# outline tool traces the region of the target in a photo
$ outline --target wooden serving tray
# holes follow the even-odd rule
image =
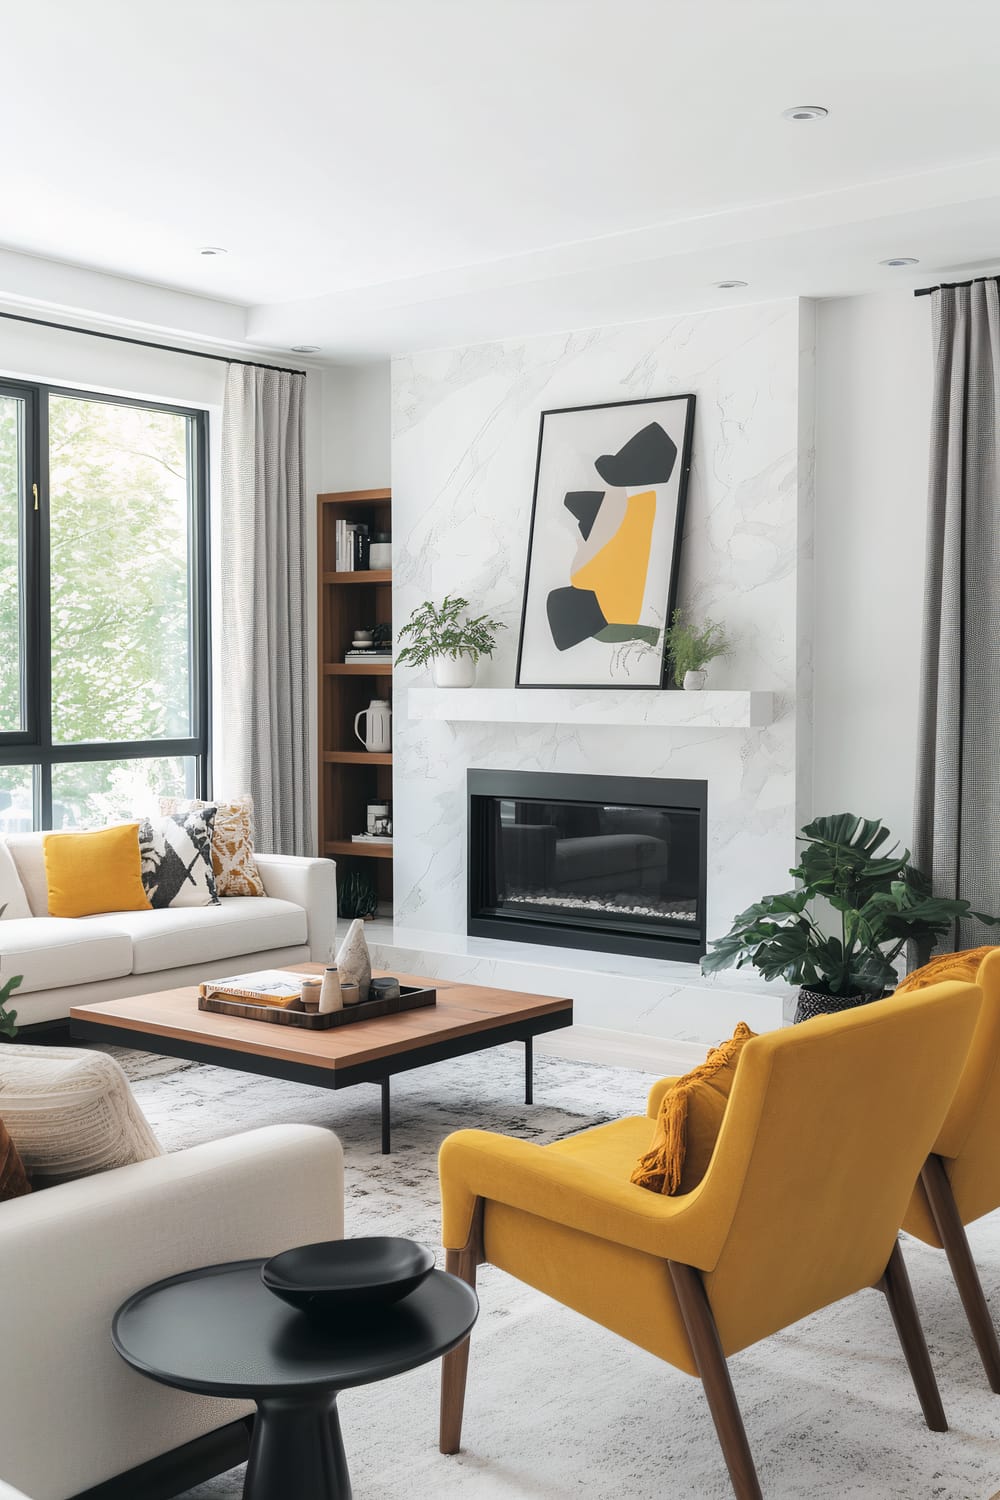
[[[287,1007],[257,1005],[243,999],[229,998],[218,995],[198,998],[198,1009],[265,1022],[314,1030],[323,1030],[360,1021],[436,1004],[436,990],[431,988],[417,988],[402,986],[400,996],[394,999],[371,1000],[336,1011],[323,1014],[307,1012],[298,1001]]]

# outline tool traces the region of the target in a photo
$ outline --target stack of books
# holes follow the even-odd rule
[[[335,560],[337,572],[367,571],[369,554],[369,527],[365,524],[348,522],[343,519],[337,519],[335,530]]]
[[[375,663],[392,663],[392,650],[388,647],[373,645],[369,647],[352,647],[345,652],[345,663],[354,663],[360,662]]]
[[[355,834],[351,836],[351,842],[370,843],[376,843],[380,844],[389,843],[393,841],[391,834],[381,834],[375,835],[367,833]]]

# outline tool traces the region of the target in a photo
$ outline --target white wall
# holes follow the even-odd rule
[[[327,367],[322,374],[322,403],[323,421],[321,443],[322,491],[387,488],[391,481],[391,457],[390,364],[387,360],[377,364],[354,367]]]
[[[902,292],[824,301],[818,307],[814,639],[814,779],[812,802],[816,814],[846,811],[883,819],[901,841],[911,844],[919,685],[927,472],[931,392],[930,300]]]

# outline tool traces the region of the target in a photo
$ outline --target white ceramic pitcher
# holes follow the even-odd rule
[[[388,752],[391,747],[391,721],[392,711],[389,701],[374,698],[367,709],[359,712],[355,717],[354,724],[355,734],[366,750],[373,753]],[[366,720],[364,732],[359,728],[359,723],[362,719]]]

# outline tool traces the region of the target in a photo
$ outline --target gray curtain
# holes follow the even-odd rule
[[[303,487],[303,430],[304,376],[235,363],[228,369],[222,427],[220,698],[226,771],[232,794],[248,791],[254,799],[257,847],[266,852],[301,854],[312,853],[306,653],[305,505]]]
[[[996,280],[933,292],[934,384],[930,462],[922,685],[914,841],[914,862],[931,876],[935,895],[968,899],[977,910],[1000,915],[1000,486],[997,461],[998,399],[1000,392],[1000,299]],[[972,920],[958,924],[953,946],[963,948],[997,942],[996,931]]]

